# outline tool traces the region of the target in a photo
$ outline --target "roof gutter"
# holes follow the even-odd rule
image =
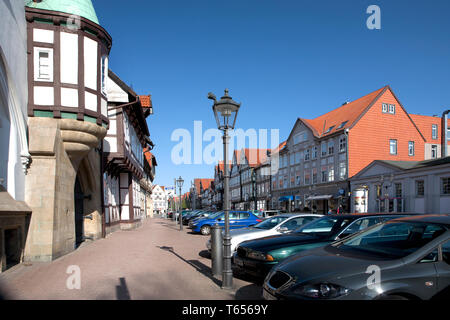
[[[442,129],[442,133],[441,150],[441,156],[442,158],[447,156],[448,154],[448,113],[450,113],[450,110],[447,110],[443,112],[442,117],[442,126],[441,124]]]

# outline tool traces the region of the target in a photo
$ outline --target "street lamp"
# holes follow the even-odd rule
[[[179,200],[180,198],[179,207],[179,215],[180,231],[184,230],[183,229],[182,220],[182,214],[181,195],[181,191],[184,181],[181,176],[176,180],[176,181],[179,188]]]
[[[228,153],[228,146],[230,138],[228,134],[229,129],[233,130],[235,126],[237,115],[241,104],[234,101],[232,99],[228,94],[228,89],[225,89],[225,95],[217,102],[216,97],[212,92],[208,93],[208,99],[214,100],[213,109],[218,129],[223,131],[224,157],[224,199],[225,233],[223,238],[224,256],[224,267],[222,277],[222,289],[232,289],[233,276],[231,266],[231,242],[229,218],[230,203],[229,200],[229,182]]]

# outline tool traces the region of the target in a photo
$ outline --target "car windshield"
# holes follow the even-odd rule
[[[215,219],[224,213],[222,212],[224,211],[220,211],[212,214],[209,214],[208,218],[211,219]]]
[[[273,228],[279,224],[283,221],[287,219],[289,217],[283,217],[279,216],[277,217],[267,218],[267,219],[253,226],[255,228],[259,229],[263,229],[268,230]]]
[[[349,223],[351,219],[344,219],[340,217],[330,216],[327,217],[323,217],[315,220],[293,231],[297,233],[311,234],[319,236],[329,236],[333,234],[337,231],[341,229]]]
[[[340,249],[345,250],[356,250],[389,258],[402,258],[413,253],[446,231],[446,227],[437,224],[418,222],[389,221],[362,232],[351,238],[335,245]]]

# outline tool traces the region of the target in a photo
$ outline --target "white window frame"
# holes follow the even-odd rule
[[[409,141],[408,144],[408,155],[410,156],[414,156],[415,154],[415,145],[414,141]]]
[[[436,159],[437,158],[437,154],[438,148],[437,150],[437,145],[432,145],[431,148],[431,157],[432,159]]]
[[[390,155],[397,155],[398,151],[398,149],[397,140],[395,139],[390,139],[389,142],[389,151]],[[392,151],[393,142],[395,142],[395,153],[393,152]]]
[[[437,140],[438,138],[438,126],[436,124],[432,124],[432,138],[433,140]]]
[[[393,114],[395,114],[395,104],[389,104],[389,106],[388,113]]]
[[[34,47],[34,81],[51,82],[53,82],[54,76],[54,61],[53,54],[54,56],[53,48]],[[40,65],[40,53],[48,53],[48,59],[49,63],[48,68],[49,78],[41,78],[40,75],[41,68]]]
[[[384,113],[388,113],[388,104],[386,103],[382,103],[382,112]]]

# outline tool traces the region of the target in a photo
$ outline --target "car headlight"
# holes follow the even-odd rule
[[[293,289],[293,293],[312,298],[323,299],[330,299],[345,295],[349,293],[350,289],[341,286],[328,283],[321,283],[319,284],[307,285],[303,285]]]
[[[270,254],[266,254],[262,252],[256,251],[252,251],[247,254],[247,256],[250,258],[258,260],[267,261],[274,261],[274,259]]]

